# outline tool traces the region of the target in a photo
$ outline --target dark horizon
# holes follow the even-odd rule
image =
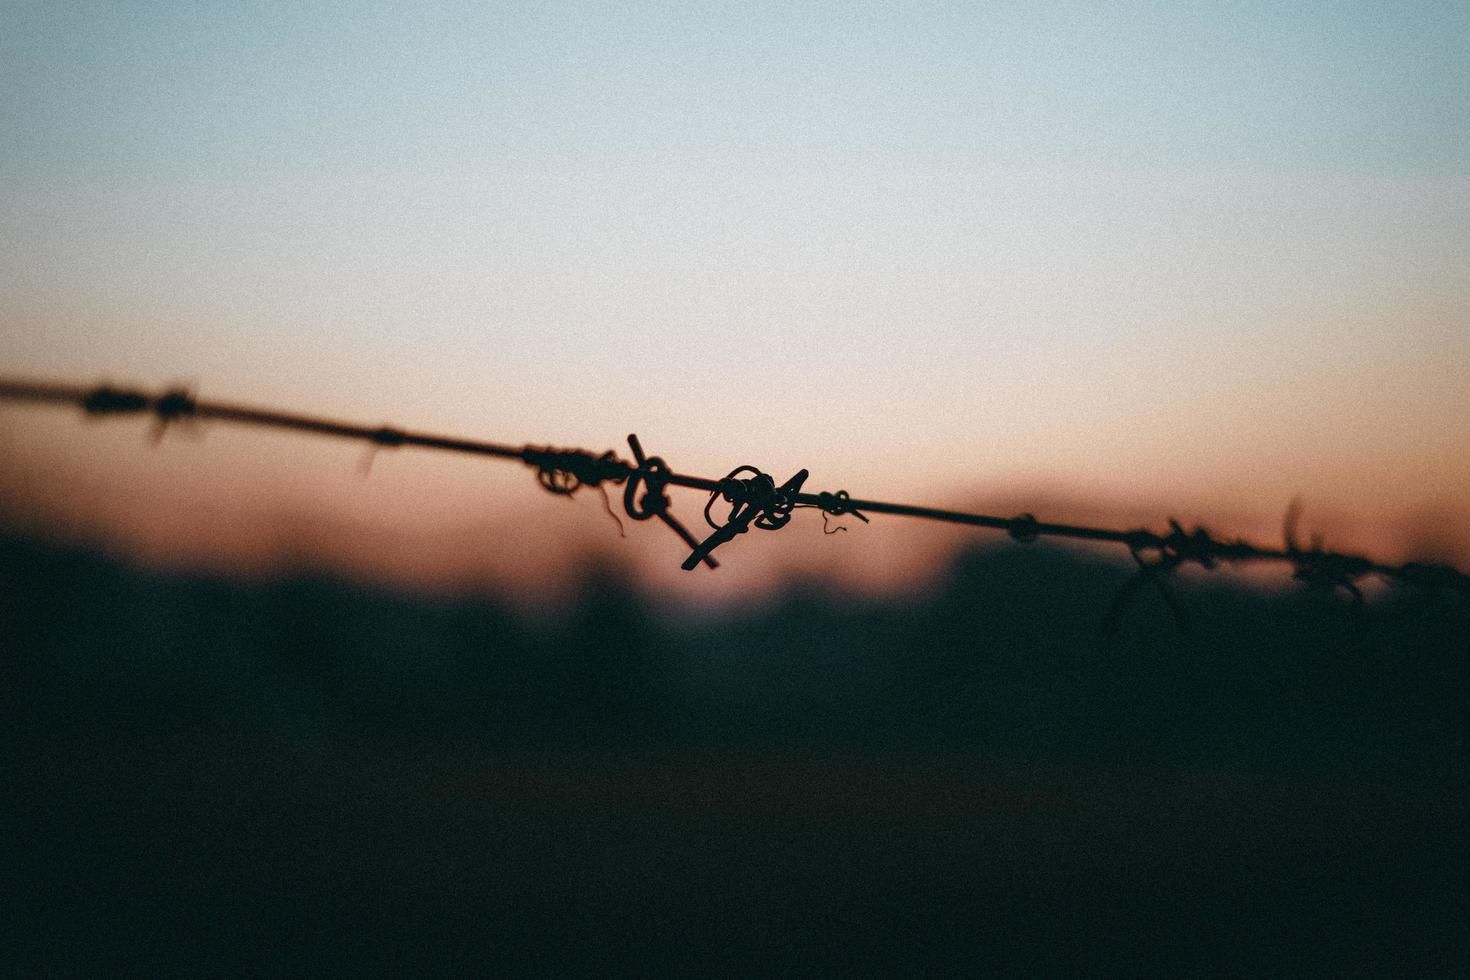
[[[1188,972],[1442,973],[1465,960],[1461,909],[1470,661],[1470,601],[1428,589],[1385,592],[1357,611],[1340,596],[1187,576],[1177,585],[1192,631],[1181,634],[1158,595],[1139,594],[1111,638],[1098,629],[1129,568],[1039,545],[968,551],[921,597],[868,599],[816,582],[796,583],[770,606],[671,618],[606,564],[592,568],[564,616],[534,619],[493,598],[427,599],[305,573],[259,584],[157,571],[9,535],[0,538],[0,713],[5,717],[4,776],[15,829],[4,848],[15,927],[7,960],[33,972],[352,972],[509,967],[531,973],[778,971],[974,969],[1175,975]]]

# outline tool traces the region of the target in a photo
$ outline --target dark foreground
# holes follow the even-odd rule
[[[1127,570],[1039,548],[970,554],[932,597],[908,603],[859,603],[800,587],[772,609],[703,621],[662,613],[595,570],[576,609],[536,625],[492,600],[429,603],[304,576],[265,586],[149,574],[93,555],[0,538],[0,908],[0,967],[14,975],[393,974],[430,971],[567,975],[922,973],[1176,975],[1450,975],[1470,969],[1470,601],[1422,591],[1385,596],[1359,617],[1327,595],[1272,595],[1208,583],[1183,590],[1195,633],[1182,639],[1155,597],[1142,597],[1111,642],[1097,628]]]

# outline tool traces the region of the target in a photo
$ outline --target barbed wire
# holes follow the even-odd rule
[[[1291,564],[1293,577],[1312,588],[1346,593],[1356,608],[1364,601],[1358,582],[1373,576],[1392,582],[1470,594],[1470,576],[1449,565],[1412,562],[1392,565],[1354,554],[1324,550],[1319,538],[1303,549],[1295,534],[1301,506],[1294,500],[1286,515],[1283,548],[1264,547],[1241,539],[1219,539],[1204,527],[1186,528],[1171,518],[1167,534],[1141,528],[1125,530],[1041,521],[1031,513],[1004,517],[858,498],[843,490],[813,493],[802,489],[810,473],[804,468],[782,483],[752,465],[740,465],[718,480],[676,472],[659,456],[648,457],[636,435],[628,435],[631,463],[615,453],[525,445],[519,446],[411,431],[387,425],[373,426],[295,413],[197,399],[188,389],[175,388],[156,394],[108,385],[86,386],[0,378],[0,401],[77,405],[90,416],[152,415],[156,440],[172,425],[208,420],[269,427],[365,441],[371,453],[384,448],[417,447],[518,461],[534,469],[541,488],[554,495],[571,497],[584,487],[622,485],[625,514],[637,522],[658,518],[690,549],[682,568],[719,567],[713,552],[753,528],[772,531],[786,527],[796,509],[817,509],[826,519],[849,515],[865,523],[876,513],[1005,531],[1015,542],[1028,543],[1047,537],[1125,545],[1138,567],[1109,610],[1104,629],[1115,629],[1125,604],[1151,584],[1160,591],[1181,628],[1186,628],[1184,612],[1168,585],[1168,577],[1185,564],[1213,570],[1223,563],[1276,562]],[[709,494],[703,513],[710,530],[701,540],[671,513],[668,486],[700,490]],[[716,506],[729,508],[721,520],[714,513]]]

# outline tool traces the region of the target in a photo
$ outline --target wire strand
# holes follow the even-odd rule
[[[850,514],[867,523],[871,514],[883,514],[1005,531],[1019,543],[1046,537],[1123,544],[1139,563],[1139,580],[1126,587],[1120,601],[1134,594],[1148,580],[1165,589],[1164,576],[1187,563],[1213,570],[1219,562],[1284,562],[1293,566],[1293,577],[1313,587],[1345,591],[1361,602],[1357,581],[1373,575],[1395,582],[1470,592],[1470,576],[1449,565],[1420,563],[1388,564],[1364,556],[1323,550],[1317,541],[1304,550],[1296,542],[1295,527],[1300,505],[1294,500],[1288,511],[1283,548],[1265,547],[1242,540],[1217,540],[1202,526],[1189,531],[1173,520],[1165,535],[1143,528],[1125,530],[1041,521],[1029,513],[1010,518],[901,503],[853,498],[845,491],[812,493],[800,489],[808,474],[804,469],[782,485],[755,467],[743,464],[718,480],[673,471],[659,457],[646,457],[636,436],[628,436],[635,461],[622,460],[610,450],[599,455],[585,450],[513,445],[362,424],[304,414],[199,399],[179,388],[158,394],[108,385],[90,386],[0,378],[0,401],[77,406],[91,416],[153,415],[161,427],[196,420],[211,420],[366,441],[370,449],[413,447],[519,461],[536,469],[539,482],[549,492],[570,497],[583,487],[626,483],[625,510],[635,521],[657,516],[692,550],[682,567],[719,566],[711,552],[753,527],[773,531],[787,524],[795,507],[815,508],[830,516]],[[713,532],[700,542],[668,511],[667,485],[708,492],[705,516]],[[711,512],[723,500],[731,512],[717,523]]]

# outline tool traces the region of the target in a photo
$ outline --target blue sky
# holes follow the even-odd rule
[[[389,165],[482,157],[704,150],[981,154],[987,159],[1130,166],[1305,167],[1355,173],[1465,173],[1470,145],[1470,12],[1459,3],[492,4],[8,3],[3,48],[6,78],[4,165],[15,179],[91,179],[279,175],[322,166]]]
[[[8,4],[3,35],[5,170],[35,180],[280,175],[323,166],[385,166],[467,158],[698,150],[975,154],[997,161],[1316,170],[1386,174],[1464,174],[1469,159],[1470,10],[1458,3],[533,4],[19,3]]]

